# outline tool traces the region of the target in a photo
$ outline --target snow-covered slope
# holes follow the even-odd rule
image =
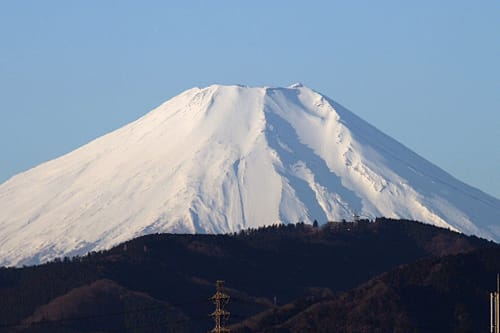
[[[140,235],[158,232],[221,233],[278,222],[319,221],[350,219],[354,212],[367,217],[381,216],[409,218],[500,241],[500,201],[457,180],[326,97],[304,86],[296,85],[286,88],[227,86],[214,85],[203,89],[195,88],[182,93],[136,121],[96,140],[66,155],[15,176],[0,186],[0,265],[16,265],[37,263],[65,255],[75,255],[106,248]]]

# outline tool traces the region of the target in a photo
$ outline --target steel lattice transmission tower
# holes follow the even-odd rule
[[[224,308],[229,302],[230,297],[223,292],[224,281],[220,280],[216,280],[216,293],[211,298],[211,299],[215,305],[215,311],[211,315],[214,319],[215,323],[215,327],[209,333],[228,333],[231,331],[225,327],[229,318],[230,313]]]

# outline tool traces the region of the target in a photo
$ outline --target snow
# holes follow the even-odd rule
[[[82,255],[89,251],[104,249],[140,235],[159,232],[198,233],[221,233],[280,222],[350,220],[354,213],[370,217],[383,216],[413,219],[499,241],[500,228],[494,221],[500,214],[499,200],[461,182],[392,139],[330,99],[300,84],[285,88],[275,88],[213,85],[202,89],[193,88],[171,99],[141,118],[66,155],[15,176],[0,186],[0,265],[35,264],[66,255]]]

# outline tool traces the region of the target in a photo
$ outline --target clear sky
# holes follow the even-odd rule
[[[140,1],[112,0],[58,1],[0,1],[0,183],[15,174],[70,151],[91,140],[136,119],[164,101],[193,86],[206,86],[214,83],[277,86],[287,86],[298,81],[332,98],[394,138],[463,181],[499,198],[500,194],[500,1],[421,0],[417,1],[257,1]]]

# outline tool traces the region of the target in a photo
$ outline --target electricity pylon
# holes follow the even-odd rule
[[[228,304],[230,297],[223,292],[224,281],[220,280],[216,280],[216,293],[211,298],[211,299],[215,305],[215,311],[211,315],[214,319],[215,323],[215,327],[209,333],[228,333],[231,331],[225,327],[229,318],[230,313],[224,308]]]

